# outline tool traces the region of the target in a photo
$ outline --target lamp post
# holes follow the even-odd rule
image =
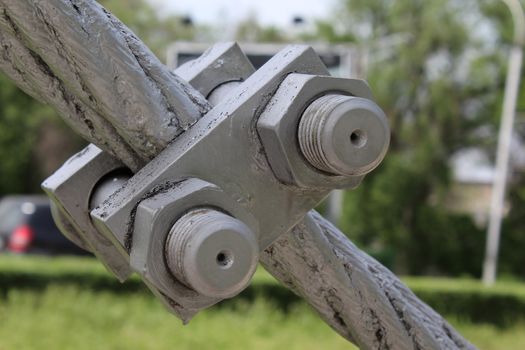
[[[509,8],[512,14],[514,25],[514,37],[509,59],[509,64],[504,95],[504,99],[501,123],[499,132],[495,174],[493,186],[485,255],[482,280],[485,285],[493,285],[496,279],[497,263],[503,211],[511,141],[517,100],[519,87],[523,54],[523,46],[525,42],[525,16],[519,0],[502,0]]]

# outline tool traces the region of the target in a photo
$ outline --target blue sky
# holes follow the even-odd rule
[[[326,17],[333,10],[336,0],[147,0],[159,9],[160,13],[175,13],[183,15],[188,15],[196,22],[200,24],[209,24],[230,22],[236,22],[248,17],[252,14],[256,15],[260,23],[267,25],[273,25],[282,27],[290,24],[291,20],[294,16],[301,16],[306,19],[319,18]]]

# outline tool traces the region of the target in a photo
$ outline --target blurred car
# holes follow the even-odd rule
[[[47,197],[35,195],[36,196],[9,196],[5,197],[0,200],[0,251],[8,251],[13,253],[26,254],[24,253],[54,255],[61,254],[84,255],[88,253],[78,247],[61,234],[54,222],[51,215],[50,203]]]

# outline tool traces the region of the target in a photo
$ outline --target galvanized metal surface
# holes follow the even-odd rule
[[[312,102],[323,95],[335,93],[372,99],[372,95],[367,84],[361,80],[336,78],[326,76],[293,73],[287,76],[264,110],[257,122],[257,129],[261,139],[271,167],[276,177],[283,183],[311,190],[317,188],[325,191],[337,188],[356,188],[362,180],[362,176],[340,176],[321,171],[313,167],[305,158],[299,146],[298,133],[298,128],[303,113]]]
[[[220,188],[203,180],[195,179],[188,179],[180,182],[176,182],[158,188],[139,203],[134,220],[134,238],[133,243],[130,247],[130,263],[133,269],[138,272],[149,285],[181,307],[174,312],[183,320],[188,320],[199,310],[214,304],[221,300],[219,295],[212,296],[200,294],[175,278],[166,262],[165,254],[169,234],[176,222],[189,211],[202,207],[220,208],[224,211],[229,213],[250,227],[257,226],[257,221],[249,212],[238,207],[233,199],[228,198]]]

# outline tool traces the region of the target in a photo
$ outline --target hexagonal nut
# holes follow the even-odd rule
[[[300,149],[297,134],[297,129],[303,112],[315,99],[328,94],[339,94],[360,97],[372,100],[372,93],[366,82],[360,80],[298,74],[290,74],[281,84],[258,120],[257,129],[269,162],[276,177],[282,182],[286,184],[296,185],[300,187],[328,189],[339,188],[354,188],[358,186],[364,176],[353,176],[349,177],[330,174],[319,170],[310,165],[303,155]]]
[[[189,288],[175,278],[166,264],[165,247],[169,232],[177,220],[190,210],[199,207],[219,208],[225,212],[247,224],[257,236],[259,231],[257,222],[254,217],[226,195],[220,188],[203,180],[191,178],[164,188],[150,197],[141,201],[136,210],[135,220],[130,253],[130,264],[133,269],[138,272],[149,286],[156,289],[155,294],[161,293],[164,297],[176,304],[177,308],[169,307],[171,311],[184,320],[187,315],[182,314],[182,310],[193,310],[192,312],[208,307],[216,303],[222,299],[204,296]]]
[[[227,42],[225,43],[219,43],[214,45],[207,50],[199,57],[182,65],[173,72],[185,80],[207,98],[208,98],[215,89],[226,83],[236,81],[243,81],[256,71],[250,61],[242,51],[237,43],[233,42]]]
[[[198,307],[196,308],[181,305],[160,291],[156,287],[146,280],[143,280],[144,284],[148,287],[155,297],[159,300],[166,310],[180,319],[181,319],[184,324],[186,324],[202,309]]]
[[[88,145],[85,149],[73,156],[60,168],[56,172],[43,182],[42,187],[50,199],[53,217],[62,233],[76,244],[94,253],[107,269],[117,277],[120,281],[124,281],[132,273],[128,262],[117,249],[115,245],[95,228],[91,220],[89,203],[93,192],[99,181],[107,175],[117,170],[125,168],[123,164],[107,153],[93,145]]]
[[[50,209],[53,220],[55,224],[61,233],[68,239],[81,248],[89,252],[93,253],[93,247],[86,241],[84,237],[75,226],[73,219],[68,216],[63,208],[58,204],[54,201],[50,199]]]

